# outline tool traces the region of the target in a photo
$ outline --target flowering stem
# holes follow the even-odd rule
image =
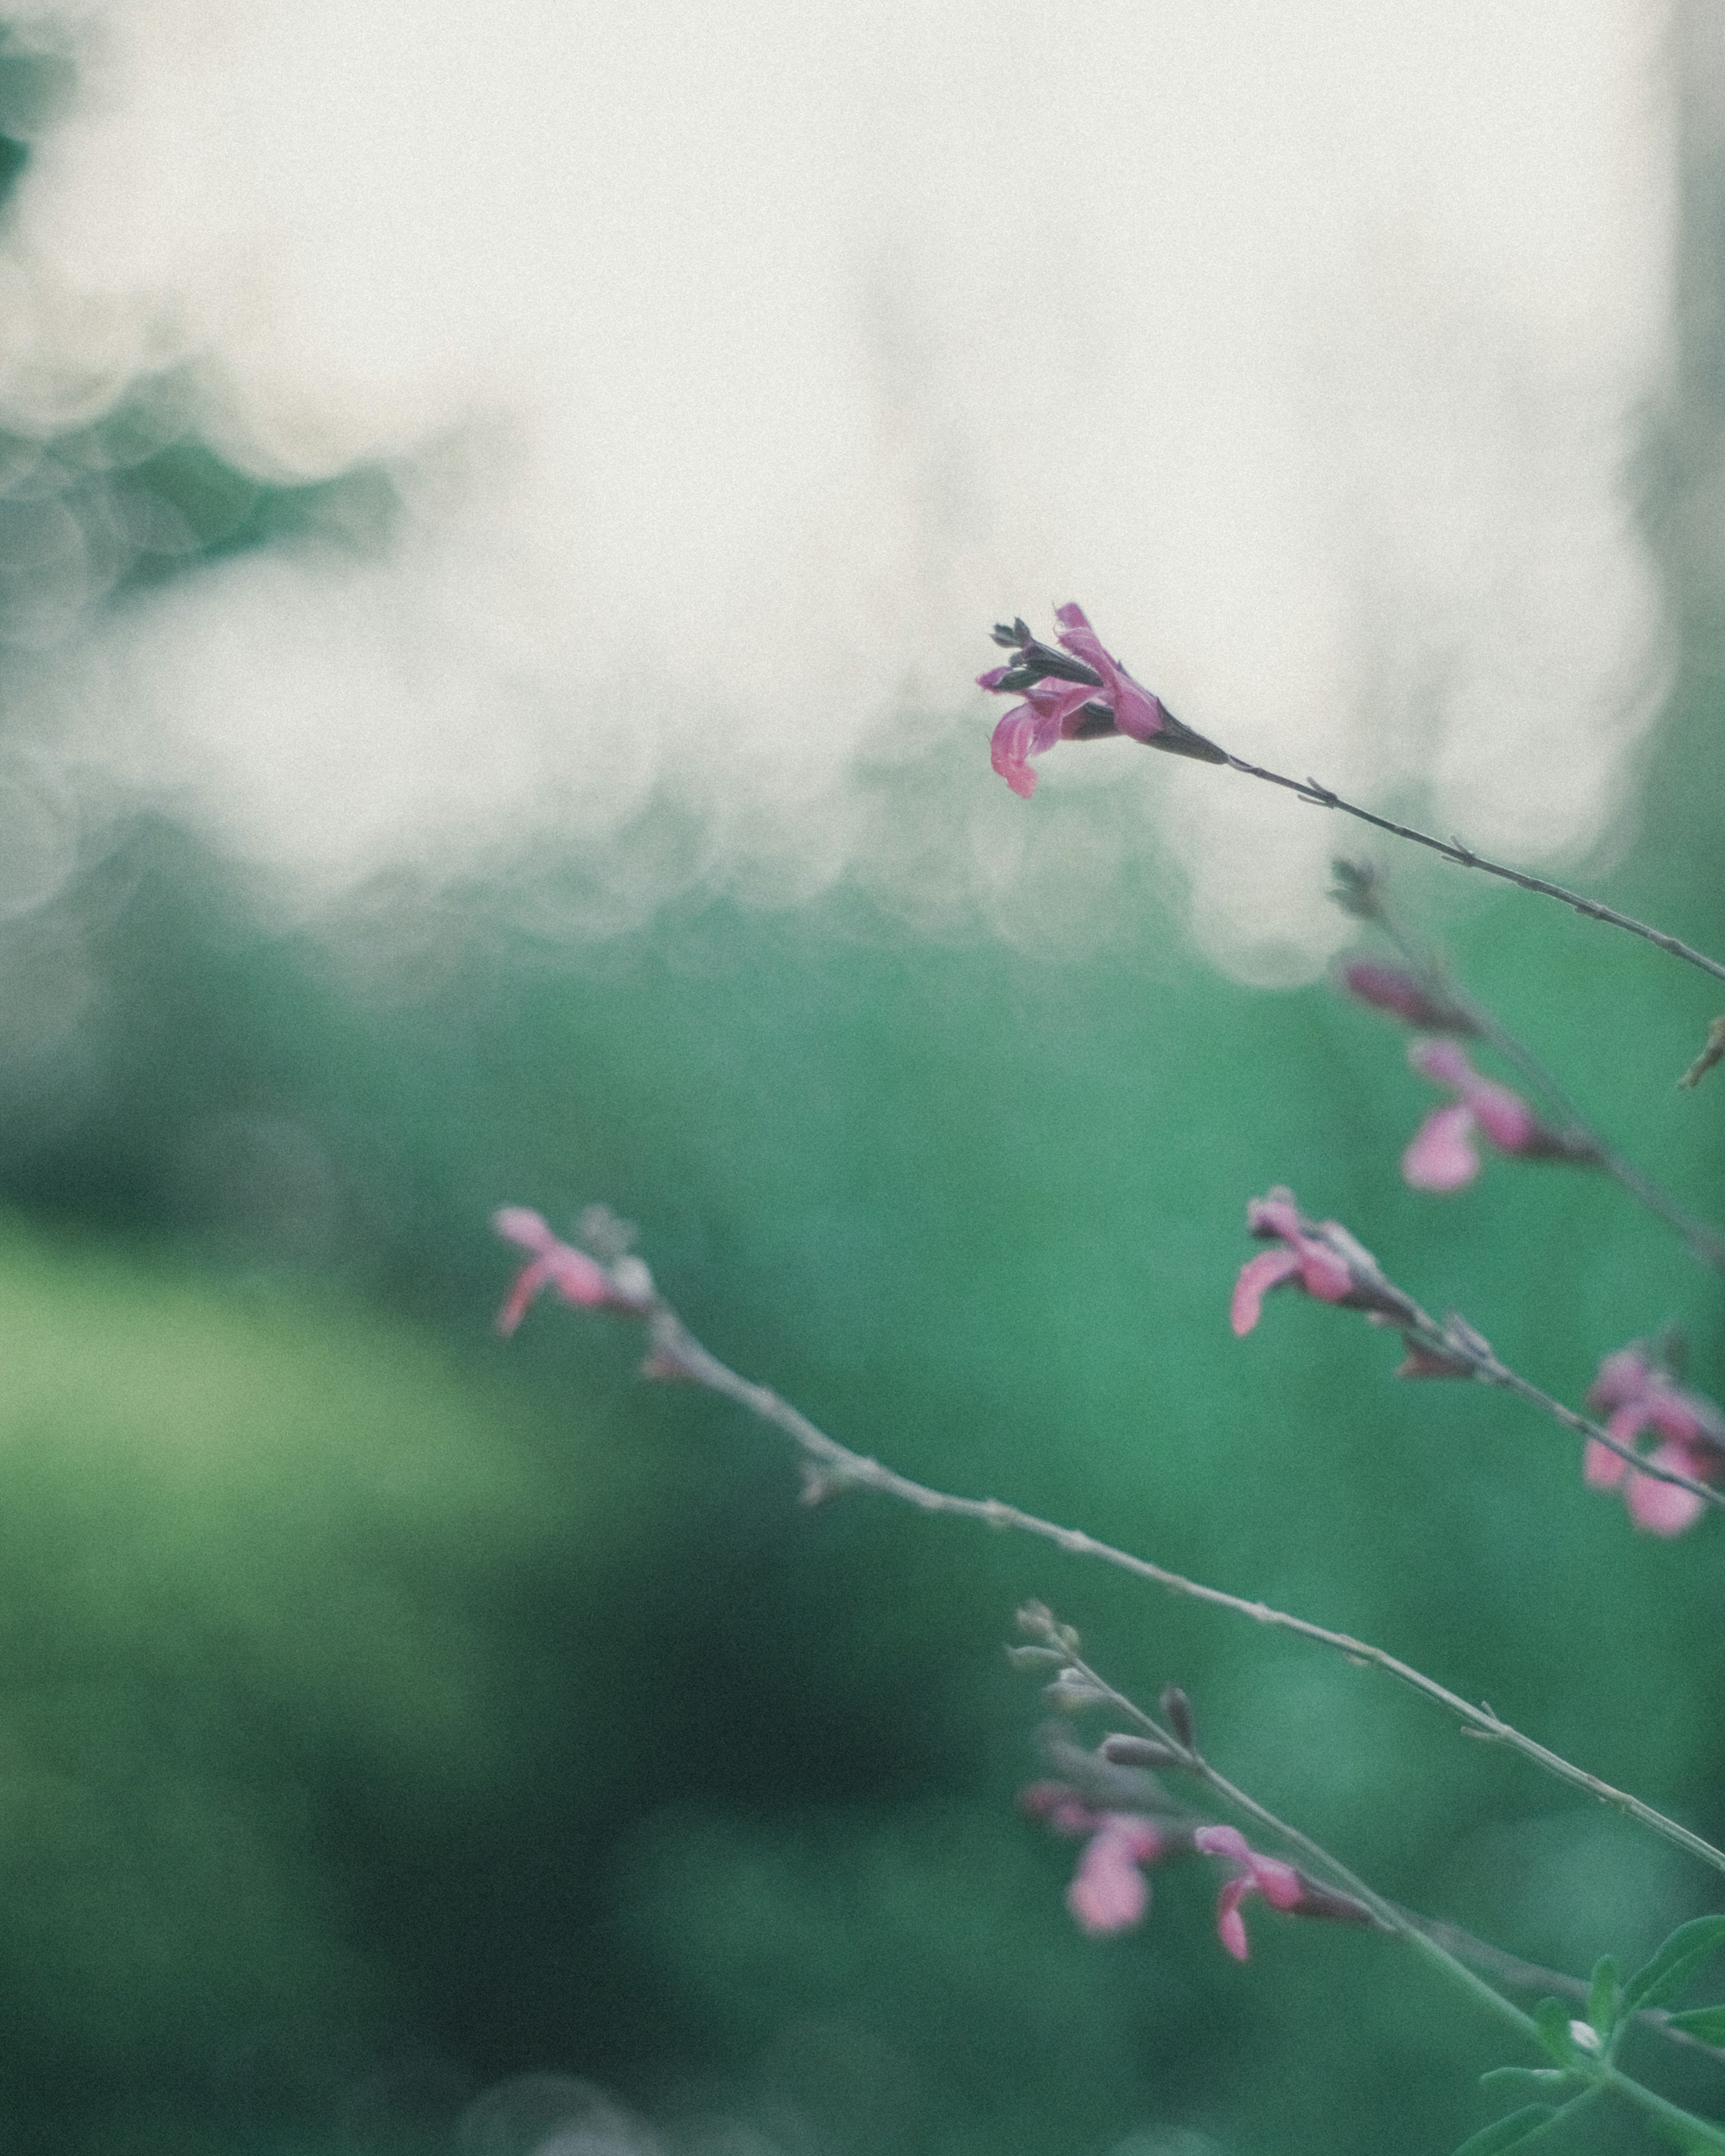
[[[912,1481],[838,1443],[773,1392],[738,1376],[697,1341],[668,1304],[656,1296],[647,1314],[652,1364],[667,1374],[678,1373],[737,1404],[788,1435],[803,1455],[804,1501],[815,1503],[849,1488],[865,1489],[929,1512],[974,1520],[994,1528],[1025,1532],[1072,1553],[1107,1563],[1183,1598],[1219,1607],[1343,1653],[1352,1662],[1376,1667],[1445,1708],[1479,1739],[1513,1748],[1556,1778],[1587,1792],[1724,1873],[1725,1852],[1647,1804],[1566,1760],[1507,1723],[1488,1707],[1476,1706],[1389,1653],[1349,1635],[1200,1583],[1092,1537],[993,1499],[979,1500],[945,1493]]]
[[[1454,1310],[1441,1325],[1378,1269],[1370,1254],[1353,1245],[1350,1260],[1357,1285],[1370,1289],[1373,1322],[1394,1327],[1410,1348],[1425,1351],[1442,1374],[1460,1375],[1464,1368],[1479,1381],[1510,1392],[1538,1408],[1567,1429],[1612,1452],[1644,1476],[1684,1489],[1709,1506],[1725,1510],[1725,1491],[1657,1462],[1587,1417],[1569,1408],[1503,1363],[1484,1337]]]
[[[1219,1773],[1197,1749],[1110,1684],[1072,1650],[1067,1664],[1093,1689],[1097,1702],[1115,1708],[1174,1756],[1174,1763],[1235,1810],[1251,1820],[1324,1872],[1328,1881],[1362,1903],[1380,1928],[1396,1934],[1460,1989],[1543,2050],[1545,2041],[1538,2022],[1488,1984],[1445,1944],[1433,1928],[1378,1894],[1325,1848],[1271,1812]],[[1607,2090],[1681,2132],[1686,2146],[1725,2149],[1725,2131],[1671,2103],[1619,2069],[1610,2060],[1577,2054],[1569,2072],[1583,2084],[1558,2114],[1567,2115]]]
[[[1568,1134],[1584,1142],[1595,1163],[1639,1201],[1677,1231],[1694,1256],[1716,1270],[1725,1271],[1725,1238],[1692,1217],[1611,1146],[1588,1122],[1539,1060],[1482,1005],[1457,988],[1402,927],[1379,896],[1374,896],[1368,918],[1373,920],[1423,983],[1457,1009],[1481,1038],[1520,1071],[1568,1127]]]
[[[1260,1826],[1318,1867],[1331,1884],[1362,1902],[1378,1928],[1407,1939],[1415,1950],[1527,2038],[1539,2042],[1538,2025],[1396,1907],[1379,1895],[1322,1846],[1268,1810],[1216,1770],[1198,1750],[1156,1720],[1073,1653],[1068,1664],[1096,1690],[1099,1704],[1106,1704],[1135,1722],[1147,1734],[1177,1755],[1177,1763],[1229,1806]]]
[[[1448,841],[1378,815],[1348,802],[1315,779],[1296,780],[1257,766],[1230,754],[1224,757],[1229,768],[1289,790],[1307,803],[1337,810],[1394,835],[1425,847],[1460,866],[1474,869],[1508,881],[1522,889],[1559,901],[1584,916],[1623,929],[1724,982],[1725,965],[1678,939],[1639,920],[1555,883],[1486,859],[1455,839]]]

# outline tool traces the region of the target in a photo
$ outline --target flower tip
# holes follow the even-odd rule
[[[1264,1296],[1299,1269],[1297,1255],[1287,1250],[1266,1251],[1248,1260],[1238,1276],[1230,1303],[1230,1326],[1236,1338],[1246,1337],[1260,1321]]]
[[[1428,1116],[1404,1152],[1401,1168],[1404,1180],[1411,1188],[1445,1194],[1460,1189],[1473,1181],[1480,1171],[1480,1158],[1471,1141],[1474,1122],[1472,1111],[1463,1103],[1435,1109]]]
[[[551,1246],[556,1239],[542,1215],[530,1208],[510,1205],[497,1208],[490,1216],[491,1229],[500,1238],[539,1255]]]

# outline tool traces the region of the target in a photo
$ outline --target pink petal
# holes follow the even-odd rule
[[[1675,1537],[1695,1524],[1707,1507],[1705,1499],[1676,1486],[1631,1472],[1625,1502],[1636,1527],[1664,1537]],[[1660,1446],[1651,1456],[1655,1464],[1680,1472],[1689,1472],[1690,1462],[1679,1447]]]
[[[1428,1078],[1461,1089],[1476,1076],[1465,1053],[1452,1042],[1420,1039],[1409,1045],[1407,1058],[1413,1067]]]
[[[1285,1912],[1296,1907],[1304,1897],[1304,1884],[1296,1868],[1285,1862],[1251,1852],[1249,1859],[1252,1880],[1272,1907]]]
[[[1597,1440],[1589,1439],[1585,1447],[1584,1456],[1584,1472],[1585,1483],[1592,1488],[1611,1489],[1617,1486],[1628,1470],[1628,1465],[1620,1456]]]
[[[600,1306],[614,1300],[614,1291],[608,1273],[593,1257],[567,1245],[557,1241],[541,1260],[549,1284],[563,1300],[572,1304],[591,1307]]]
[[[1300,1215],[1292,1194],[1284,1187],[1277,1186],[1261,1199],[1250,1199],[1247,1207],[1247,1231],[1256,1236],[1274,1235],[1291,1242],[1301,1231]]]
[[[1463,1087],[1464,1100],[1491,1143],[1500,1151],[1511,1155],[1529,1152],[1545,1134],[1537,1116],[1525,1101],[1512,1090],[1471,1073]]]
[[[1470,1183],[1479,1173],[1480,1159],[1471,1142],[1474,1113],[1463,1103],[1434,1110],[1425,1119],[1404,1153],[1402,1163],[1404,1178],[1411,1187],[1437,1192],[1450,1192]]]
[[[1587,1396],[1589,1405],[1602,1410],[1611,1410],[1644,1394],[1652,1383],[1655,1373],[1638,1348],[1628,1348],[1605,1357],[1599,1364],[1596,1378]]]
[[[1249,1875],[1240,1874],[1225,1882],[1219,1893],[1217,1909],[1217,1930],[1221,1943],[1230,1955],[1243,1963],[1249,1959],[1250,1949],[1244,1919],[1240,1912],[1240,1902],[1253,1888]]]
[[[1004,679],[1012,670],[1010,663],[992,668],[976,678],[977,685],[990,692],[998,691]]]
[[[1102,646],[1081,608],[1071,603],[1055,608],[1059,644],[1103,675],[1106,700],[1112,709],[1118,730],[1146,742],[1164,729],[1167,717],[1158,698],[1142,686]]]
[[[1027,799],[1034,794],[1037,775],[1029,768],[1028,757],[1043,752],[1059,739],[1059,725],[1029,703],[1023,703],[1009,711],[995,726],[991,742],[991,766],[1016,793]]]
[[[1263,1297],[1270,1290],[1300,1270],[1301,1261],[1297,1252],[1286,1248],[1260,1254],[1244,1265],[1234,1289],[1230,1314],[1232,1329],[1236,1337],[1245,1337],[1255,1327],[1260,1318]]]
[[[1341,1301],[1353,1288],[1353,1276],[1346,1261],[1322,1242],[1301,1234],[1291,1239],[1298,1260],[1301,1284],[1308,1294],[1327,1302]]]
[[[1671,1386],[1656,1385],[1650,1389],[1644,1403],[1645,1422],[1661,1436],[1685,1446],[1707,1442],[1713,1434],[1701,1409],[1703,1404]]]
[[[541,1288],[547,1284],[549,1276],[545,1260],[542,1258],[533,1261],[516,1273],[507,1296],[495,1321],[496,1331],[506,1338],[512,1335]]]
[[[557,1240],[542,1216],[536,1212],[523,1207],[507,1206],[496,1209],[490,1219],[493,1229],[500,1237],[536,1254],[542,1254]]]
[[[1237,1829],[1224,1825],[1209,1825],[1197,1829],[1193,1836],[1194,1847],[1202,1854],[1229,1857],[1243,1864],[1248,1863],[1253,1854],[1242,1833]]]
[[[1111,1825],[1106,1825],[1088,1842],[1066,1895],[1067,1907],[1082,1929],[1094,1936],[1129,1928],[1142,1921],[1149,1906],[1150,1889],[1135,1860],[1132,1840]]]

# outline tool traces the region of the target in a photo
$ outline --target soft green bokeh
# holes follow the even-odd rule
[[[1390,1892],[1563,1967],[1636,1953],[1718,1896],[1714,1878],[1514,1761],[1481,1749],[1378,1676],[1047,1551],[855,1499],[806,1512],[779,1440],[700,1394],[637,1384],[626,1326],[545,1306],[506,1348],[486,1331],[512,1260],[485,1229],[492,1202],[535,1203],[560,1221],[597,1196],[638,1219],[660,1280],[713,1346],[860,1446],[930,1480],[1046,1510],[1199,1576],[1375,1639],[1717,1835],[1722,1665],[1714,1532],[1656,1544],[1580,1481],[1574,1442],[1512,1403],[1461,1386],[1394,1384],[1394,1345],[1351,1316],[1284,1295],[1245,1343],[1225,1327],[1245,1196],[1280,1178],[1354,1229],[1423,1300],[1457,1303],[1532,1376],[1578,1398],[1599,1352],[1675,1315],[1691,1330],[1697,1383],[1718,1387],[1715,1282],[1606,1183],[1501,1160],[1451,1200],[1408,1193],[1395,1158],[1428,1098],[1392,1025],[1317,988],[1273,997],[1234,988],[1175,954],[1151,916],[1108,954],[1065,963],[920,943],[844,899],[780,917],[706,904],[601,948],[528,942],[474,906],[435,980],[381,998],[249,919],[244,893],[166,832],[143,829],[63,909],[100,988],[101,1091],[54,1136],[53,1063],[14,1070],[9,1179],[37,1219],[100,1222],[100,1243],[14,1235],[0,1278],[13,1384],[0,1437],[9,1502],[8,1954],[14,2138],[24,2148],[441,2147],[465,2097],[515,2072],[582,2073],[699,2147],[717,2117],[838,2148],[1103,2153],[1156,2133],[1228,2152],[1443,2150],[1490,2112],[1471,2076],[1507,2055],[1493,2030],[1382,1941],[1254,1914],[1248,1969],[1220,1954],[1204,1870],[1163,1873],[1142,1933],[1086,1941],[1060,1906],[1072,1852],[1015,1818],[1040,1707],[999,1654],[1017,1599],[1039,1594],[1081,1626],[1101,1665],[1145,1697],[1178,1677],[1219,1762]],[[1702,1204],[1719,1182],[1717,1101],[1671,1087],[1710,1009],[1706,983],[1556,910],[1471,895],[1452,953],[1638,1157]],[[1665,855],[1615,889],[1720,941]],[[1697,813],[1681,730],[1655,800]],[[1415,906],[1456,896],[1414,875]]]

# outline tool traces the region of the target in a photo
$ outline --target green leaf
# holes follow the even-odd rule
[[[1693,2010],[1671,2015],[1669,2025],[1706,2043],[1725,2046],[1725,2005]]]
[[[1616,1963],[1608,1955],[1599,1958],[1592,1972],[1586,2010],[1586,2019],[1604,2046],[1609,2038],[1616,2019],[1616,2008],[1620,1980]]]
[[[1487,2071],[1480,2076],[1481,2088],[1502,2098],[1542,2097],[1564,2090],[1572,2085],[1572,2076],[1553,2068],[1538,2069],[1509,2066]]]
[[[1492,2123],[1475,2134],[1454,2152],[1454,2156],[1493,2156],[1517,2147],[1548,2125],[1558,2116],[1556,2107],[1548,2104],[1535,2104],[1526,2107]]]
[[[1539,2040],[1548,2053],[1559,2066],[1568,2066],[1574,2063],[1574,2048],[1569,2029],[1571,2015],[1568,2005],[1554,1997],[1543,1999],[1534,2009],[1533,2017],[1538,2026]]]
[[[1649,1961],[1629,1979],[1624,1999],[1625,2011],[1665,2005],[1680,1995],[1697,1965],[1725,1941],[1725,1916],[1717,1915],[1694,1919],[1675,1930]]]

